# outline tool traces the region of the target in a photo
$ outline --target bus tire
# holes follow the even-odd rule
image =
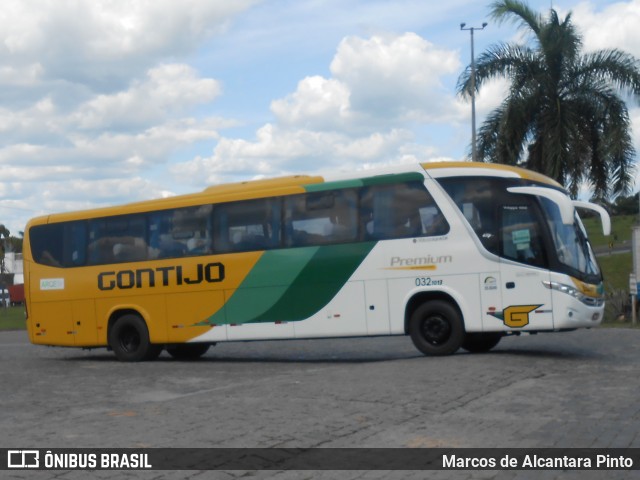
[[[199,358],[205,354],[210,348],[210,344],[204,343],[195,343],[191,344],[172,345],[166,348],[166,350],[172,358],[179,360],[194,360]]]
[[[146,324],[140,316],[133,314],[126,314],[119,318],[112,326],[109,332],[109,345],[114,352],[118,360],[126,362],[137,362],[141,361],[152,360],[158,357],[162,350],[162,346],[153,344],[150,341],[148,329]]]
[[[461,347],[471,353],[484,353],[489,351],[499,343],[503,335],[498,332],[491,332],[487,333],[467,333]]]
[[[460,312],[450,302],[439,300],[433,300],[420,305],[413,313],[410,319],[409,330],[411,338],[416,348],[426,355],[437,356],[454,354],[460,347],[465,337],[464,327]]]

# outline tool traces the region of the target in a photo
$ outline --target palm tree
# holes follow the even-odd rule
[[[589,182],[597,198],[605,198],[612,194],[627,192],[632,185],[635,153],[630,134],[630,121],[627,106],[621,94],[640,95],[640,64],[632,55],[613,49],[581,54],[582,40],[571,21],[571,12],[561,21],[553,8],[547,18],[529,8],[525,3],[514,0],[499,0],[491,5],[491,17],[499,23],[512,21],[531,33],[530,42],[524,45],[500,43],[489,48],[476,61],[475,87],[477,91],[489,80],[500,77],[510,80],[509,90],[503,103],[488,116],[479,130],[477,149],[479,158],[487,161],[523,166],[550,176],[565,186],[575,198],[582,183]],[[470,66],[458,79],[458,93],[464,97],[471,95]]]

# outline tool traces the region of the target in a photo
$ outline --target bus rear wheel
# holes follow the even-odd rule
[[[462,344],[465,334],[461,316],[457,309],[449,302],[440,300],[433,300],[423,304],[414,311],[410,319],[409,330],[411,338],[416,348],[426,355],[438,356],[451,354],[458,350]]]
[[[489,333],[467,333],[461,347],[471,353],[484,353],[489,351],[497,345],[503,336],[500,332],[491,332]]]
[[[126,314],[116,320],[109,332],[109,345],[114,352],[118,360],[128,362],[137,362],[141,361],[152,360],[158,357],[162,350],[162,346],[153,344],[150,341],[148,329],[145,322],[140,316],[133,314]]]
[[[178,360],[194,360],[199,358],[205,354],[210,348],[210,344],[200,343],[189,344],[175,345],[167,347],[166,349],[170,356]]]

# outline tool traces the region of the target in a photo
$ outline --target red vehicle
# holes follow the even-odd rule
[[[24,284],[17,284],[8,287],[10,304],[13,306],[16,305],[23,304],[25,299],[24,292]]]

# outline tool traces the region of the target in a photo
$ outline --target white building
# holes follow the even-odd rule
[[[14,284],[20,284],[24,283],[23,264],[23,257],[21,253],[8,252],[10,253],[5,253],[5,258],[4,260],[6,273],[14,273]]]

